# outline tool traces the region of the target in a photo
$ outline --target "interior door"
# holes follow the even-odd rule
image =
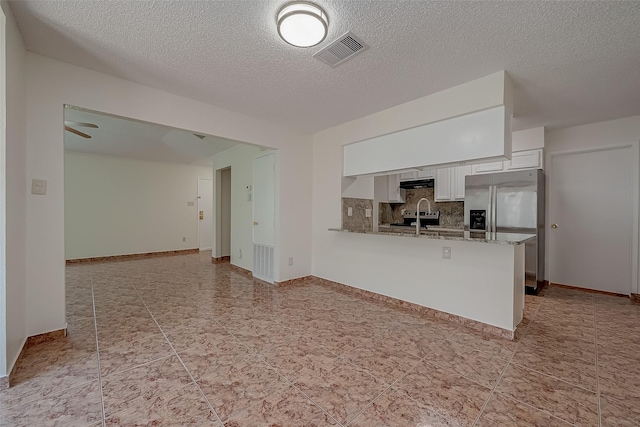
[[[254,243],[269,245],[273,245],[275,235],[274,218],[275,196],[274,188],[275,180],[275,154],[269,154],[254,159],[254,177],[253,192],[254,196],[253,207],[253,239]]]
[[[551,282],[598,290],[627,294],[631,293],[633,261],[632,256],[633,207],[632,162],[634,156],[631,147],[555,155],[551,157],[549,179],[549,218],[547,224],[549,243],[549,278]]]
[[[213,181],[210,179],[198,178],[198,227],[199,249],[201,250],[212,250],[212,245],[213,235],[212,231],[213,227],[213,210],[212,206],[213,194]]]
[[[274,258],[275,248],[275,154],[271,153],[254,159],[253,196],[253,276],[272,283],[274,279],[274,270],[275,262]]]

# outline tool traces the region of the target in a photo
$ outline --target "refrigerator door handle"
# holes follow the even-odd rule
[[[497,186],[493,184],[491,195],[492,193],[492,198],[491,202],[492,206],[491,215],[492,215],[491,220],[491,232],[495,233],[497,230],[497,223],[496,225],[497,217]]]
[[[493,203],[493,185],[489,185],[488,190],[489,188],[489,198],[487,212],[486,224],[486,228],[485,231],[487,232],[491,232],[492,230],[492,225]]]

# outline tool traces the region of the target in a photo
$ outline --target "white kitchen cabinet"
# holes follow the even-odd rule
[[[453,198],[456,200],[464,200],[465,196],[465,177],[472,174],[472,169],[471,164],[467,166],[461,166],[452,168],[452,175],[453,181],[452,186]]]
[[[501,172],[505,170],[505,166],[503,161],[499,161],[501,162],[496,162],[484,163],[473,165],[472,172],[474,174]]]
[[[380,202],[397,203],[405,203],[405,194],[406,190],[400,188],[400,174],[394,174],[383,176],[375,177],[374,182],[374,192],[376,201]]]
[[[417,173],[417,179],[423,179],[434,178],[435,176],[436,170],[434,169],[426,169],[424,170],[419,170]]]
[[[543,149],[533,149],[531,150],[525,150],[512,153],[512,159],[508,161],[485,163],[473,165],[472,174],[477,174],[501,172],[505,171],[529,169],[543,169],[543,161],[544,157],[543,153]]]
[[[435,175],[434,188],[434,201],[448,201],[452,200],[452,187],[451,172],[451,168],[443,168],[435,170]]]
[[[417,171],[410,171],[412,172],[407,172],[399,174],[399,178],[401,182],[405,181],[409,181],[416,180],[417,178]]]
[[[528,150],[517,152],[512,153],[512,159],[509,161],[505,161],[505,169],[508,170],[531,169],[543,169],[543,149],[535,149],[533,150]]]
[[[448,168],[444,168],[436,170],[434,190],[434,201],[463,201],[465,196],[465,177],[472,174],[472,167],[468,165],[466,166],[461,166]]]

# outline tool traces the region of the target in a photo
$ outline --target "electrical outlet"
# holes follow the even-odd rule
[[[291,266],[295,265],[294,264],[294,262],[293,257],[289,257],[288,261],[288,265]]]
[[[186,242],[187,241],[186,237],[182,237],[182,242]]]
[[[442,258],[445,259],[451,259],[451,247],[442,247]]]
[[[353,214],[353,209],[352,207],[348,207],[347,212],[347,214],[350,218]]]
[[[370,208],[366,208],[368,209],[365,209],[365,217],[369,218],[370,217],[372,216],[372,210]]]

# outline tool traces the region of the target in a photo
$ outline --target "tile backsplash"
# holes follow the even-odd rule
[[[370,209],[373,213],[373,200],[369,199],[349,198],[342,198],[342,228],[346,229],[373,230],[373,216],[366,217],[366,209]],[[352,216],[348,216],[348,208],[352,207]]]
[[[398,204],[380,203],[379,218],[379,224],[401,223],[403,220],[402,213],[403,209],[415,210],[417,202],[423,197],[428,199],[431,204],[432,211],[440,210],[440,226],[448,228],[463,228],[464,220],[464,201],[444,202],[434,202],[434,188],[421,188],[419,189],[406,189],[405,204]],[[426,211],[426,203],[421,204],[421,211],[423,206]],[[344,199],[343,200],[343,224],[344,222]]]

